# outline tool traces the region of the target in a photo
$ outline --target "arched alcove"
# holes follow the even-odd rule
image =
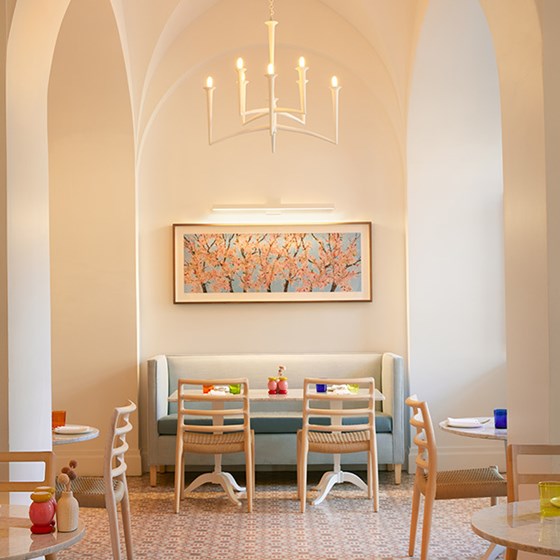
[[[110,0],[79,0],[71,2],[61,26],[54,53],[48,93],[50,206],[53,402],[54,408],[67,410],[68,422],[96,425],[104,430],[114,408],[138,399],[136,285],[136,213],[134,137],[128,82],[119,35]],[[63,457],[70,452],[80,462],[80,472],[98,472],[104,452],[104,440],[100,438],[80,445],[78,449],[61,449],[57,454]],[[139,445],[132,439],[130,458],[133,473],[140,473]]]
[[[489,29],[478,1],[430,0],[417,46],[410,97],[408,128],[408,179],[407,204],[409,369],[411,391],[429,402],[433,417],[490,415],[495,407],[506,406],[505,382],[506,378],[504,316],[503,242],[500,103],[497,67]],[[504,464],[503,446],[480,445],[473,454],[471,443],[442,433],[438,438],[440,468],[475,465],[481,455],[487,455],[486,462]]]
[[[560,5],[553,0],[540,0],[533,2],[497,2],[481,0],[493,37],[499,71],[503,129],[505,275],[508,375],[507,379],[510,442],[560,442],[560,413],[555,403],[555,396],[558,392],[560,359],[560,299],[558,295],[560,259],[557,249],[560,239],[557,217],[560,213],[560,164],[557,158],[560,129],[558,116],[560,111],[558,65],[559,42],[557,28],[560,18]]]
[[[10,26],[6,60],[6,155],[7,179],[6,183],[7,325],[8,330],[7,361],[7,377],[1,380],[8,396],[9,415],[6,426],[8,445],[10,450],[51,449],[50,419],[51,403],[50,291],[47,114],[47,90],[53,50],[60,25],[69,1],[38,4],[32,0],[17,1]]]

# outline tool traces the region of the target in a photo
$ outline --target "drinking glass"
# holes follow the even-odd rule
[[[546,481],[538,482],[540,502],[540,512],[542,517],[553,517],[560,516],[560,482]],[[559,505],[554,505],[556,503]]]
[[[53,430],[58,427],[63,426],[66,424],[66,411],[64,410],[53,410],[52,413],[52,428]]]
[[[494,425],[496,429],[507,429],[507,409],[494,409]]]

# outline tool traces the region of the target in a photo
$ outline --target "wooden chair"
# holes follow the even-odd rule
[[[437,467],[437,450],[433,426],[427,403],[420,400],[414,395],[407,398],[405,402],[413,411],[410,423],[416,430],[413,441],[418,447],[413,493],[411,522],[409,546],[409,557],[414,555],[420,500],[420,495],[424,495],[424,508],[422,528],[421,560],[427,560],[430,539],[432,515],[434,501],[440,499],[453,499],[491,497],[491,504],[495,506],[498,497],[507,495],[507,487],[505,478],[501,476],[496,466],[470,469],[438,472]]]
[[[179,513],[180,501],[187,493],[206,483],[220,484],[234,503],[241,504],[233,491],[242,492],[246,490],[237,485],[232,475],[221,470],[221,458],[222,454],[245,453],[247,509],[251,513],[254,490],[254,432],[250,426],[249,385],[247,378],[235,378],[233,379],[178,379],[178,418],[176,443],[175,490],[175,512]],[[215,456],[214,471],[200,476],[185,489],[185,453],[211,454]],[[225,393],[221,394],[203,393],[203,386],[230,386],[237,385],[241,388],[239,394]]]
[[[9,452],[0,452],[0,484],[0,492],[32,492],[37,486],[47,486],[54,487],[55,483],[55,457],[53,452],[49,451],[38,451],[20,452],[13,451]],[[35,477],[31,480],[23,480],[17,481],[5,480],[9,478],[9,464],[22,463],[30,464],[35,463],[44,465],[43,473],[39,478]],[[56,560],[56,553],[45,555],[46,560]]]
[[[80,507],[106,508],[108,514],[113,556],[114,560],[121,560],[121,552],[117,506],[120,503],[127,560],[134,560],[132,544],[130,506],[126,475],[127,465],[125,459],[125,455],[129,448],[126,438],[133,426],[130,422],[129,417],[137,408],[135,403],[130,400],[128,405],[115,408],[112,417],[106,442],[104,461],[104,472],[102,477],[78,476],[72,483],[73,496],[78,500]],[[63,490],[58,484],[57,491]]]
[[[31,492],[38,486],[49,486],[53,487],[55,482],[54,471],[54,453],[49,451],[41,451],[19,452],[12,451],[10,452],[0,452],[0,466],[5,465],[6,470],[10,464],[19,463],[44,463],[43,474],[33,480],[17,481],[6,480],[8,474],[0,476],[0,492]]]
[[[298,494],[301,512],[305,512],[307,496],[307,457],[309,452],[335,454],[335,469],[324,475],[318,487],[324,496],[336,482],[350,482],[368,490],[368,499],[373,499],[374,512],[378,512],[379,500],[379,490],[375,422],[375,380],[368,378],[325,379],[317,378],[305,378],[303,385],[303,417],[302,428],[297,435],[297,464]],[[367,452],[367,485],[355,474],[341,471],[339,455],[353,452]],[[362,392],[355,394],[339,394],[332,392],[318,393],[315,389],[316,384],[337,385],[352,384],[367,388],[367,393]],[[344,403],[348,403],[350,407],[344,408]],[[321,499],[314,503],[320,503]]]
[[[536,486],[540,481],[555,481],[560,482],[560,468],[559,464],[560,450],[560,444],[508,444],[507,449],[507,474],[508,502],[520,501],[520,487],[524,485]],[[507,548],[506,560],[517,560],[517,550]],[[535,465],[521,465],[525,461],[521,458],[531,458],[529,462]]]

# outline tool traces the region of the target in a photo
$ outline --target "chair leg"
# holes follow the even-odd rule
[[[110,533],[112,550],[114,560],[121,560],[120,541],[118,522],[117,507],[116,503],[113,498],[110,500],[106,500],[106,508],[108,513]]]
[[[370,449],[367,454],[367,481],[368,499],[373,499],[374,494],[373,487],[373,463],[372,454]]]
[[[179,436],[177,440],[176,453],[175,476],[175,513],[179,513],[180,505],[180,501],[183,496],[184,490],[184,476],[183,455],[184,457],[183,449],[182,440]]]
[[[420,491],[418,487],[415,482],[413,490],[412,502],[411,521],[410,529],[409,546],[408,554],[411,558],[414,554],[415,546],[419,512],[420,500]]]
[[[374,431],[370,442],[369,463],[371,463],[371,491],[373,492],[374,508],[374,512],[378,512],[379,506],[379,475],[378,471],[377,448],[377,444],[375,432]],[[369,490],[370,482],[368,479],[368,492]]]
[[[251,434],[250,441],[249,445],[245,449],[246,477],[246,486],[247,504],[248,512],[251,513],[252,512],[252,508],[254,485],[254,479],[253,448],[253,434]]]
[[[301,482],[300,489],[300,509],[301,513],[304,513],[306,508],[307,491],[307,465],[308,445],[306,440],[302,439],[300,446],[300,454],[298,458],[298,462],[301,466],[300,467],[300,478]]]
[[[431,529],[432,515],[435,498],[434,496],[435,492],[430,492],[430,489],[428,488],[425,495],[422,528],[421,560],[428,560],[428,554],[430,541]]]
[[[132,541],[131,519],[130,510],[129,496],[127,482],[124,478],[125,489],[123,497],[121,503],[121,512],[123,524],[123,529],[125,541],[126,551],[126,556],[127,560],[134,560]]]
[[[377,463],[375,450],[371,450],[368,454],[368,498],[371,499],[373,498],[373,506],[374,512],[378,512],[379,508],[379,484],[378,467]]]
[[[301,499],[301,475],[300,468],[301,464],[300,459],[301,434],[298,430],[296,437],[296,466],[297,488],[297,496],[298,500]]]

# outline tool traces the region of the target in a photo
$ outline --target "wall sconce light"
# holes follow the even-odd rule
[[[299,213],[322,212],[331,212],[335,209],[333,204],[277,204],[273,205],[216,205],[212,207],[212,211],[218,213],[260,213],[270,215],[277,215],[287,213]]]

